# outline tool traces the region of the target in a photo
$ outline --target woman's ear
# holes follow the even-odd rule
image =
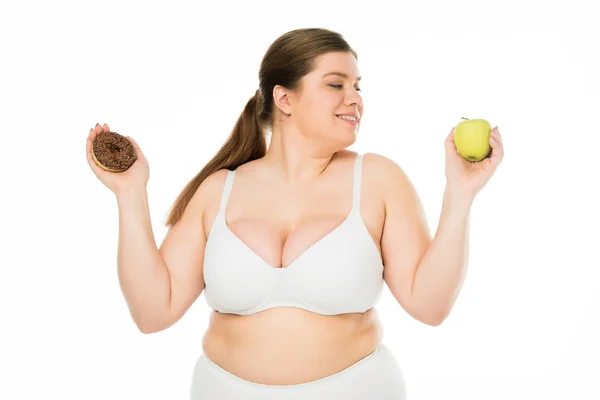
[[[291,101],[290,100],[291,94],[289,90],[279,85],[276,85],[273,90],[273,96],[275,105],[280,111],[286,115],[291,115],[292,111]]]

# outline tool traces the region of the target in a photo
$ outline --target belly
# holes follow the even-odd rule
[[[329,376],[346,368],[374,351],[382,339],[382,329],[375,308],[361,314],[357,313],[332,316],[324,316],[296,308],[283,307],[270,309],[253,315],[242,316],[212,312],[209,325],[203,339],[203,351],[211,360],[224,369],[241,378],[253,382],[272,385],[288,385],[309,382]]]

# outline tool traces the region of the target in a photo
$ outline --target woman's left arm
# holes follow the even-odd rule
[[[442,209],[438,226],[434,237],[416,268],[410,301],[412,309],[419,309],[417,314],[425,316],[425,322],[433,326],[440,325],[449,314],[460,292],[467,271],[469,222],[472,199],[452,190],[453,189],[447,186],[444,195]]]
[[[467,270],[470,210],[476,195],[492,176],[503,157],[504,152],[500,136],[496,126],[490,134],[491,157],[475,163],[466,161],[458,154],[453,139],[454,127],[445,141],[446,153],[446,174],[447,180],[439,223],[434,238],[430,235],[423,207],[414,187],[405,173],[396,163],[384,157],[378,157],[378,171],[383,178],[386,215],[381,242],[384,265],[384,279],[394,297],[407,312],[417,320],[432,326],[440,325],[448,316],[460,292]]]

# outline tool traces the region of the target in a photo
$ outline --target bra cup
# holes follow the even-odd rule
[[[383,269],[374,243],[369,243],[370,237],[366,238],[356,229],[356,224],[352,223],[347,229],[316,248],[304,257],[301,264],[296,265],[286,275],[288,290],[293,291],[296,297],[316,309],[331,313],[355,312],[359,310],[364,311],[372,307],[374,301],[378,299],[381,290]]]
[[[204,261],[205,298],[209,306],[214,309],[230,312],[230,310],[242,314],[244,310],[251,310],[261,305],[270,294],[276,283],[276,276],[270,272],[277,272],[267,270],[260,260],[246,248],[234,241],[227,241],[220,239],[223,237],[221,232],[212,232],[207,242]]]

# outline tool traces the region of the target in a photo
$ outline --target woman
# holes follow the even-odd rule
[[[157,250],[150,223],[146,186],[149,176],[148,162],[133,139],[139,160],[126,172],[115,174],[98,169],[91,157],[91,142],[98,133],[110,130],[107,124],[91,129],[87,144],[88,161],[95,174],[117,197],[120,219],[118,265],[120,284],[132,316],[142,333],[164,330],[179,320],[204,290],[207,303],[213,308],[208,329],[203,338],[203,353],[195,365],[191,388],[191,399],[405,399],[404,377],[394,356],[382,342],[382,328],[374,307],[380,295],[384,280],[401,306],[416,319],[432,326],[439,325],[449,313],[464,278],[468,215],[474,196],[490,177],[503,154],[496,129],[492,134],[493,157],[472,165],[459,157],[450,134],[446,140],[446,168],[447,184],[439,229],[432,241],[418,196],[402,168],[386,157],[371,153],[362,155],[345,149],[354,143],[364,112],[356,54],[340,34],[324,29],[301,29],[286,33],[271,45],[260,64],[259,89],[247,104],[226,143],[179,195],[167,219],[168,233]],[[266,138],[268,131],[272,134],[268,150]]]

